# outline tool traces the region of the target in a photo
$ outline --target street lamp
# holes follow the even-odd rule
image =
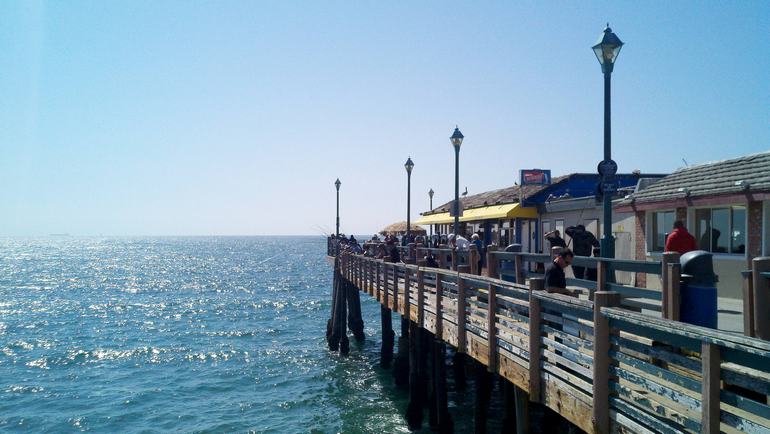
[[[337,179],[334,184],[336,188],[336,236],[339,237],[339,228],[340,224],[339,211],[339,192],[341,184],[340,180],[338,179]]]
[[[431,213],[433,210],[432,201],[434,194],[434,192],[431,187],[428,193],[430,200],[430,209]],[[433,224],[429,225],[430,235],[429,242],[432,242],[433,228]]]
[[[603,200],[603,234],[601,242],[601,256],[610,258],[614,257],[614,240],[612,234],[612,196],[617,190],[615,175],[617,171],[617,165],[611,158],[611,74],[623,43],[607,24],[605,29],[597,42],[592,48],[601,66],[604,77],[604,156],[603,161],[599,163],[598,170],[601,177]]]
[[[410,200],[411,178],[411,174],[414,164],[409,156],[404,166],[406,170],[408,179],[407,188],[407,217],[406,224],[407,222],[406,236],[406,240],[408,244],[411,233],[410,212]]]
[[[458,237],[459,225],[459,212],[460,208],[459,203],[459,156],[460,148],[464,138],[457,125],[455,129],[450,139],[450,140],[455,150],[455,196],[453,206],[454,221],[453,226],[453,233]]]

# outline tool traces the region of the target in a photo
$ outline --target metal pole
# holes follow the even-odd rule
[[[458,146],[455,146],[455,152],[456,156],[455,161],[455,198],[453,206],[454,210],[454,215],[453,232],[457,237],[459,230],[459,152],[460,150]]]
[[[407,243],[408,244],[411,233],[410,214],[410,200],[411,178],[411,173],[412,172],[408,171],[407,198],[407,220],[406,218],[407,225],[407,229],[406,233]]]
[[[601,242],[601,257],[614,258],[614,240],[612,234],[612,193],[604,192],[603,197],[603,236]],[[611,160],[611,89],[610,85],[611,71],[607,69],[604,73],[604,161]]]
[[[336,236],[339,237],[339,228],[340,224],[339,209],[339,187],[337,188],[336,199],[337,200],[336,207]]]
[[[429,237],[430,242],[432,242],[433,228],[433,224],[431,224],[430,226],[429,224],[430,234],[430,239]],[[432,200],[432,194],[430,197],[430,209],[431,213],[433,211]]]

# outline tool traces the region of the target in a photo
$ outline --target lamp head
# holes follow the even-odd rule
[[[608,23],[607,26],[599,38],[596,44],[592,48],[598,60],[602,67],[602,71],[606,73],[611,73],[615,62],[624,43],[612,31]]]

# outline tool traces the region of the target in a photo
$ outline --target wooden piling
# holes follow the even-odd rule
[[[339,348],[340,354],[345,355],[349,354],[349,341],[346,330],[347,306],[347,301],[349,298],[349,294],[351,286],[349,282],[345,282],[343,278],[339,290],[340,297],[339,298],[339,315],[337,320],[338,324],[337,324],[339,339]]]
[[[433,343],[434,381],[435,395],[436,399],[438,422],[438,432],[442,434],[453,433],[454,424],[448,409],[446,383],[446,366],[445,362],[446,354],[446,347],[444,343],[440,338],[436,338]]]
[[[465,324],[466,322],[466,299],[465,282],[462,277],[458,274],[457,285],[458,296],[456,318],[457,330],[457,341],[458,343],[456,351],[453,357],[453,370],[455,382],[455,386],[457,390],[464,390],[466,387],[466,360],[465,355],[466,351],[467,337]]]
[[[381,304],[381,327],[382,339],[380,361],[381,368],[390,368],[393,356],[394,338],[394,333],[392,327],[392,318],[390,309]]]
[[[399,306],[400,290],[398,282],[398,278],[397,267],[394,267],[394,289],[393,293],[394,307],[394,311],[402,314],[400,322],[401,326],[401,332],[398,341],[398,348],[394,362],[393,373],[395,385],[403,389],[407,389],[409,385],[409,336],[410,322],[405,313],[407,310],[399,311]],[[408,297],[409,269],[405,268],[404,283],[404,293],[403,304],[408,310]]]
[[[409,324],[410,329],[408,338],[409,346],[408,362],[409,364],[409,402],[406,411],[406,419],[410,430],[417,430],[422,427],[424,400],[422,392],[422,381],[420,377],[420,350],[421,338],[420,329],[418,325],[410,321]]]
[[[755,336],[760,339],[766,340],[770,340],[770,314],[767,313],[770,311],[770,279],[762,274],[770,271],[770,257],[759,257],[752,260],[753,297],[754,325]]]
[[[609,354],[610,346],[610,331],[609,322],[605,316],[601,314],[601,308],[619,306],[621,301],[620,293],[608,291],[597,291],[594,295],[594,310],[593,314],[594,326],[593,344],[594,348],[593,371],[593,404],[592,421],[595,433],[600,434],[608,434],[610,426],[609,420],[609,393],[610,367],[611,359]]]
[[[487,432],[488,410],[491,396],[492,382],[492,375],[483,364],[474,360],[475,383],[474,433],[478,434],[484,434]]]
[[[497,337],[496,316],[497,306],[496,285],[490,283],[488,286],[487,322],[488,364],[487,362],[489,373],[495,373],[497,366]]]
[[[479,257],[480,251],[479,253],[476,244],[472,244],[469,248],[468,258],[469,262],[469,272],[474,275],[478,275],[480,270],[479,269]]]
[[[365,341],[364,324],[361,313],[360,300],[360,295],[358,289],[350,282],[345,282],[348,304],[348,327],[353,334],[355,338],[359,343]]]

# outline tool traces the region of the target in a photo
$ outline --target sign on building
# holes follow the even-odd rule
[[[520,185],[549,185],[551,182],[551,170],[535,169],[521,169],[520,172]]]

